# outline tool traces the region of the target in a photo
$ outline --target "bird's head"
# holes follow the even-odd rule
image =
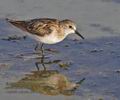
[[[75,33],[76,34],[82,38],[83,40],[84,38],[77,30],[76,25],[73,21],[66,19],[64,20],[63,20],[60,22],[65,31],[65,35],[67,36],[69,34]]]

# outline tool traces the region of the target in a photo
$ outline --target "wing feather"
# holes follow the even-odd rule
[[[40,36],[49,35],[53,30],[53,28],[56,28],[56,30],[59,26],[59,21],[55,19],[43,18],[39,19],[34,19],[27,21],[16,21],[7,19],[11,24],[21,29],[30,33],[31,34]]]
[[[48,35],[53,31],[53,27],[57,27],[56,26],[58,27],[59,26],[59,22],[55,19],[35,19],[30,21],[29,21],[27,26],[27,30],[31,33],[35,35],[44,36],[44,35]]]

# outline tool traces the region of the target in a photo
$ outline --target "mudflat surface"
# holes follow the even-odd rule
[[[60,0],[62,1],[52,0],[50,2],[47,0],[42,1],[42,0],[5,0],[0,2],[0,57],[0,100],[7,100],[9,97],[9,100],[17,99],[30,100],[36,99],[41,100],[67,100],[119,100],[120,98],[120,66],[119,68],[120,62],[120,43],[119,45],[120,39],[120,22],[119,18],[120,14],[120,4],[119,0]],[[62,19],[67,18],[73,19],[78,25],[78,29],[83,35],[86,39],[81,41],[77,35],[71,35],[66,39],[62,42],[54,45],[44,45],[45,50],[46,48],[44,61],[45,62],[46,72],[43,71],[43,65],[39,64],[40,71],[37,70],[35,63],[41,63],[41,55],[37,52],[33,50],[37,42],[28,37],[24,38],[22,33],[25,33],[14,27],[4,20],[6,17],[18,19],[23,19],[39,17],[53,17]],[[62,87],[64,84],[59,88],[60,84],[57,84],[57,81],[61,82],[67,84],[67,89],[77,82],[83,79],[85,78],[84,82],[78,87],[73,91],[63,91]]]

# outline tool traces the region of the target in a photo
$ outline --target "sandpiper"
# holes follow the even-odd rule
[[[85,38],[78,32],[76,28],[76,24],[71,20],[67,19],[63,20],[59,20],[50,18],[39,18],[39,19],[23,20],[25,21],[21,20],[17,20],[5,19],[13,25],[23,30],[24,32],[25,30],[25,33],[33,38],[39,42],[41,42],[42,43],[41,48],[42,50],[43,44],[43,43],[48,44],[54,44],[60,42],[65,39],[67,35],[74,33],[75,33],[83,39]],[[37,49],[38,45],[36,45],[35,50]]]

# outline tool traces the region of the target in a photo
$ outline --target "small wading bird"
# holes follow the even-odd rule
[[[74,33],[81,37],[83,39],[85,38],[76,30],[76,26],[74,22],[68,19],[62,20],[61,21],[56,19],[48,18],[41,18],[39,19],[33,19],[24,21],[20,21],[16,20],[6,19],[8,22],[17,27],[26,32],[26,34],[30,36],[39,42],[41,42],[42,43],[41,48],[42,54],[43,52],[43,43],[48,44],[54,44],[60,42],[64,39],[65,39],[67,35]],[[35,51],[38,47],[38,43],[35,48]]]
[[[30,36],[34,39],[38,41],[39,43],[41,42],[42,44],[40,48],[41,48],[41,55],[42,53],[41,63],[44,68],[45,69],[46,69],[44,63],[43,58],[44,60],[44,56],[43,43],[48,44],[54,44],[60,42],[65,39],[67,35],[74,33],[81,37],[83,39],[85,38],[76,30],[76,26],[74,22],[68,19],[62,20],[61,21],[56,19],[46,18],[42,18],[38,19],[34,19],[23,21],[16,20],[6,19],[8,22],[26,32],[24,33]],[[38,43],[35,48],[36,51],[39,45]],[[36,66],[39,71],[39,69],[38,64],[36,62]]]

